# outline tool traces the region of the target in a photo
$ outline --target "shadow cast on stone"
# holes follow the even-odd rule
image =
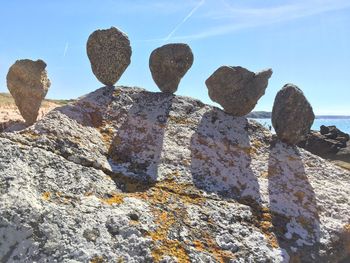
[[[242,203],[249,203],[252,207],[261,204],[260,190],[256,175],[253,172],[250,166],[251,162],[250,149],[251,151],[250,140],[248,134],[248,120],[243,117],[233,117],[216,108],[214,108],[204,114],[196,130],[191,139],[191,171],[194,185],[198,188],[210,193],[215,193],[224,198],[232,198]]]
[[[127,110],[127,114],[123,120],[123,122],[116,131],[108,152],[108,160],[114,173],[121,173],[131,179],[136,179],[146,188],[151,186],[156,182],[158,175],[158,166],[161,159],[161,155],[163,147],[163,140],[169,113],[172,107],[173,94],[161,93],[152,93],[144,91],[132,94],[132,104]],[[138,189],[123,189],[126,191],[140,190],[138,186]]]
[[[107,108],[110,104],[113,99],[113,94],[117,91],[116,87],[112,86],[106,86],[98,89],[82,97],[78,98],[78,100],[72,103],[56,108],[55,110],[78,122],[81,126],[96,128],[101,127],[104,121],[103,117],[103,113],[107,111]]]
[[[275,139],[271,144],[268,167],[268,185],[270,209],[272,219],[273,231],[276,235],[279,247],[285,249],[291,257],[291,262],[314,262],[319,258],[320,222],[317,207],[315,193],[306,175],[303,162],[298,148],[294,146],[290,146]]]
[[[18,120],[7,120],[9,121],[1,122],[0,125],[0,133],[5,132],[11,132],[20,131],[28,127],[29,127],[24,121]]]

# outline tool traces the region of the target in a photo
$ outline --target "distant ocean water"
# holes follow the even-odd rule
[[[320,130],[320,126],[323,125],[329,126],[334,125],[339,129],[342,131],[347,133],[350,134],[350,118],[348,119],[315,119],[311,129],[319,131]],[[260,123],[266,127],[268,129],[270,125],[272,128],[272,130],[274,133],[273,128],[270,119],[252,119]]]

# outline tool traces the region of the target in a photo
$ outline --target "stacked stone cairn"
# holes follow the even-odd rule
[[[240,66],[221,66],[206,80],[209,96],[213,101],[219,103],[227,113],[237,117],[244,116],[252,111],[261,97],[265,94],[269,79],[272,75],[272,69],[267,69],[257,73],[252,72]],[[94,31],[89,37],[87,43],[87,54],[90,61],[92,70],[97,79],[106,86],[114,86],[131,62],[132,49],[127,35],[115,27],[109,29]],[[296,144],[303,140],[309,132],[315,117],[311,106],[300,89],[292,84],[286,84],[277,94],[274,103],[272,114],[272,123],[278,138],[289,144]],[[44,61],[18,60],[10,69],[7,76],[7,85],[22,115],[28,124],[33,124],[36,120],[41,103],[50,87],[50,83],[45,69],[46,65]],[[193,64],[194,57],[191,48],[186,44],[176,43],[162,46],[152,52],[149,59],[149,66],[153,79],[161,91],[167,93],[175,93],[181,80]]]
[[[194,57],[191,48],[186,44],[168,44],[156,49],[151,53],[149,61],[149,66],[153,79],[161,91],[167,93],[175,93],[181,80],[188,70],[189,70],[193,63]]]
[[[315,117],[313,110],[310,104],[306,98],[303,93],[296,85],[290,84],[286,84],[277,94],[274,103],[272,113],[272,124],[275,130],[278,137],[283,141],[289,144],[297,144],[304,139],[309,133]]]
[[[46,95],[51,84],[48,78],[46,70],[46,63],[41,60],[34,61],[27,59],[16,61],[10,68],[7,75],[7,86],[10,92],[13,97],[18,108],[21,114],[25,120],[27,125],[31,125],[36,121],[41,104]]]
[[[242,67],[238,67],[222,66],[215,71],[206,81],[206,85],[208,89],[209,97],[215,102],[220,104],[226,112],[234,116],[244,116],[251,112],[257,103],[257,102],[265,93],[268,84],[268,80],[272,74],[272,70],[268,69],[257,73],[252,72]]]
[[[110,29],[94,31],[89,37],[87,43],[87,54],[90,61],[92,70],[97,79],[106,86],[113,86],[120,78],[126,69],[130,64],[132,51],[129,40],[127,35],[115,27],[111,27]]]

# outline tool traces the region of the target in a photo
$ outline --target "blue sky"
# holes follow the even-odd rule
[[[127,33],[130,39],[133,51],[131,64],[117,84],[139,86],[151,91],[158,91],[149,71],[148,60],[152,50],[166,43],[182,42],[190,44],[194,54],[194,64],[182,81],[176,94],[194,97],[211,104],[204,81],[221,65],[243,66],[254,72],[271,67],[274,71],[265,95],[259,102],[255,110],[271,110],[274,98],[278,90],[286,83],[294,83],[303,90],[317,114],[350,114],[350,0],[302,0],[286,1],[268,0],[264,1],[230,0],[64,0],[38,1],[12,0],[0,2],[0,92],[6,91],[6,76],[8,69],[16,60],[25,58],[36,59],[40,58],[48,63],[47,69],[52,85],[48,94],[48,98],[76,98],[102,86],[92,74],[85,47],[88,36],[95,30],[115,26]]]

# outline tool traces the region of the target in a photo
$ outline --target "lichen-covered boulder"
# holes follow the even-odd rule
[[[31,125],[36,121],[38,114],[42,101],[45,97],[51,84],[48,78],[46,70],[46,63],[41,60],[34,61],[27,59],[16,61],[10,68],[7,75],[7,86],[10,92],[13,97],[18,108],[21,114],[25,120],[27,124]]]
[[[94,31],[89,37],[87,44],[87,54],[90,61],[92,70],[97,79],[106,86],[113,86],[120,78],[128,66],[129,66],[132,52],[129,39],[126,34],[114,27],[111,27],[110,29]]]
[[[301,90],[296,86],[292,84],[286,84],[277,94],[274,103],[272,114],[272,124],[275,130],[277,135],[281,140],[290,144],[296,144],[305,139],[305,137],[309,132],[314,120],[315,116],[313,112],[313,109]]]
[[[268,84],[268,80],[272,74],[272,70],[268,69],[257,73],[252,72],[242,67],[221,66],[206,80],[206,84],[209,93],[209,97],[214,101],[220,104],[226,112],[234,116],[244,116],[252,111],[260,98],[264,95]]]
[[[156,49],[151,53],[149,63],[150,70],[154,81],[162,92],[170,93],[174,93],[177,89],[181,79],[191,67],[194,59],[192,51],[190,47],[186,44],[168,44]]]
[[[275,140],[269,131],[253,120],[229,115],[221,110],[191,98],[162,93],[155,93],[132,87],[104,87],[74,102],[50,112],[32,126],[19,132],[0,133],[0,262],[231,262],[349,262],[350,230],[350,173],[304,150]]]

